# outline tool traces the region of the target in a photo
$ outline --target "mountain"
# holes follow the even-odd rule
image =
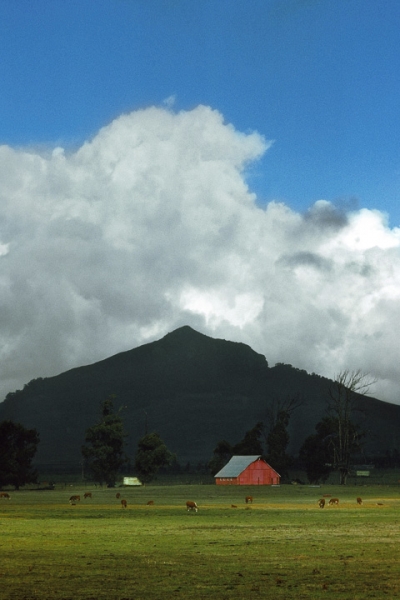
[[[267,424],[269,402],[299,395],[304,403],[292,415],[290,422],[290,452],[296,454],[305,438],[314,432],[315,425],[325,414],[330,380],[284,364],[278,364],[271,368],[264,357],[245,344],[211,338],[184,326],[168,334],[162,339],[116,355],[91,365],[75,368],[53,377],[34,379],[21,390],[9,394],[0,406],[0,420],[11,419],[38,430],[41,439],[35,461],[37,465],[78,468],[81,461],[81,448],[86,430],[99,419],[101,402],[111,394],[115,394],[115,408],[123,407],[122,415],[128,436],[128,454],[134,458],[137,441],[147,431],[157,431],[182,464],[209,460],[218,441],[225,439],[235,445],[259,420]],[[367,450],[374,454],[400,447],[400,407],[369,397],[359,397],[364,411],[360,417],[364,429],[369,432]]]

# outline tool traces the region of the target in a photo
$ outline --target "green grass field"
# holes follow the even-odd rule
[[[57,488],[53,491],[12,491],[10,500],[0,499],[0,600],[102,599],[115,600],[189,598],[241,599],[254,598],[311,599],[336,598],[353,600],[371,598],[400,598],[400,485],[325,487],[290,486],[250,488],[207,485],[174,485],[112,490],[85,488],[93,493],[93,499],[83,500],[84,487]],[[340,498],[339,507],[318,508],[317,500],[326,493]],[[185,500],[195,500],[199,507],[198,513],[187,513]],[[70,495],[80,493],[82,500],[73,507],[68,502]],[[119,490],[129,505],[124,510],[115,495]],[[248,492],[254,496],[254,505],[247,506],[243,500]],[[356,505],[356,496],[363,497],[363,506]],[[149,500],[154,500],[154,506],[146,506]]]

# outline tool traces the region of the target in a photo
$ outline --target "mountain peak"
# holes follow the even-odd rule
[[[180,327],[165,335],[164,338],[171,337],[182,337],[180,338],[186,337],[201,336],[206,337],[208,337],[195,330],[191,327],[187,325],[184,325]]]

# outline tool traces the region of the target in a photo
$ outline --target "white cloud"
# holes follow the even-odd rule
[[[396,333],[399,314],[400,278],[399,254],[400,230],[389,228],[384,214],[365,209],[345,214],[326,201],[316,202],[304,216],[281,203],[271,203],[261,210],[246,183],[246,168],[266,151],[270,144],[259,133],[243,134],[224,122],[220,113],[202,105],[188,112],[173,113],[168,106],[137,111],[114,120],[73,154],[57,148],[47,155],[0,146],[0,279],[1,397],[35,377],[52,375],[78,365],[90,363],[157,338],[185,323],[212,335],[248,343],[272,363],[280,361],[330,376],[345,367],[370,371],[380,380],[373,393],[387,400],[400,401],[398,371],[400,355]]]
[[[176,94],[172,94],[163,100],[163,104],[167,107],[165,108],[172,109],[176,102]]]

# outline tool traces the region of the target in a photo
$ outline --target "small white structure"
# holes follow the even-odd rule
[[[142,484],[140,480],[136,477],[124,477],[123,480],[123,485],[126,486],[141,486]]]

